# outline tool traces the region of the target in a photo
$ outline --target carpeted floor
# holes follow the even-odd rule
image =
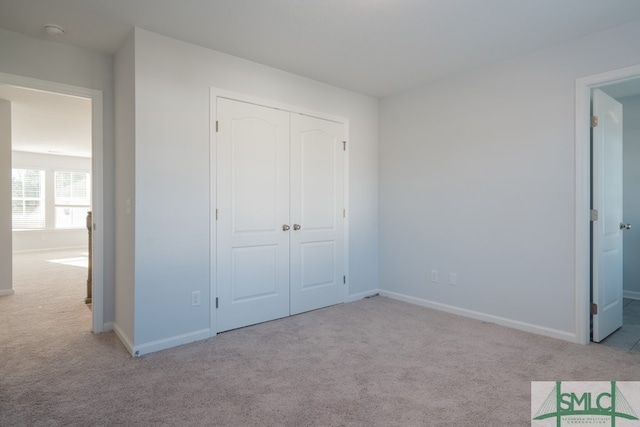
[[[90,331],[90,312],[83,302],[87,269],[42,261],[16,273],[16,295],[0,298],[0,426],[113,426],[117,425],[194,426],[531,426],[530,381],[535,380],[640,380],[640,354],[596,345],[581,346],[419,307],[382,297],[375,297],[224,333],[207,340],[132,359],[112,333],[93,335]],[[37,269],[46,269],[44,284],[33,285]]]

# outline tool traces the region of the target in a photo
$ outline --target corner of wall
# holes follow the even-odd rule
[[[212,336],[211,331],[209,328],[200,330],[149,342],[141,344],[137,344],[130,348],[125,342],[125,345],[130,352],[134,357],[138,357],[147,354],[170,348],[210,338]]]
[[[575,343],[580,343],[579,337],[576,333],[563,331],[555,329],[542,327],[537,325],[471,310],[461,308],[421,298],[414,297],[392,291],[380,290],[380,295],[405,302],[436,310],[495,324],[519,330]]]
[[[12,144],[11,137],[11,102],[0,99],[0,296],[13,294],[12,281],[13,281],[12,268],[12,230],[11,207],[11,160],[12,156],[11,149]]]
[[[125,347],[129,354],[134,355],[133,337],[131,337],[120,328],[117,323],[113,323],[112,326],[113,331],[120,340]]]
[[[115,273],[114,329],[129,351],[133,351],[135,303],[135,268],[134,263],[135,237],[135,201],[134,196],[135,184],[134,180],[135,164],[135,78],[134,34],[133,31],[116,54],[114,60],[115,141],[115,168],[118,172],[115,177],[114,206]]]

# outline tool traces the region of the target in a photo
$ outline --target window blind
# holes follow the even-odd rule
[[[43,170],[27,169],[12,169],[12,227],[14,230],[23,229],[43,229],[45,225],[44,184],[45,177]]]
[[[55,188],[54,192],[55,216],[55,228],[82,228],[86,226],[86,218],[87,212],[90,208],[90,174],[85,172],[59,171],[54,171]]]

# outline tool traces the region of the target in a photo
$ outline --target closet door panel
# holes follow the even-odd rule
[[[344,268],[344,160],[343,141],[346,133],[343,124],[294,113],[291,118],[291,221],[294,225],[291,236],[291,315],[339,303],[344,301],[345,287],[343,282]]]
[[[218,332],[289,316],[289,231],[283,230],[283,226],[289,222],[289,114],[283,111],[218,97],[217,103],[218,119],[218,129],[216,153],[217,187],[217,245],[216,280],[219,307],[216,311]]]

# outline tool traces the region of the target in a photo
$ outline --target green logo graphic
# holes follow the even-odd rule
[[[615,381],[610,382],[610,391],[606,391],[599,393],[586,392],[582,393],[566,392],[561,392],[561,381],[557,381],[554,387],[542,405],[533,417],[533,420],[541,420],[551,418],[556,418],[556,423],[557,427],[561,427],[561,423],[562,417],[582,417],[589,416],[610,417],[610,426],[615,427],[616,423],[616,418],[622,418],[630,420],[638,420],[638,416],[617,386]]]

